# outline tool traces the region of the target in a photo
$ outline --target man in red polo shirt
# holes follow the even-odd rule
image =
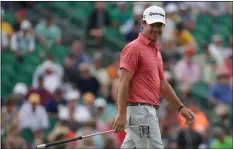
[[[186,124],[192,124],[195,116],[190,110],[186,108],[176,95],[174,91],[164,77],[163,64],[162,59],[157,42],[160,37],[165,26],[165,13],[162,7],[152,6],[146,9],[143,14],[143,19],[141,23],[143,30],[136,39],[127,45],[122,51],[120,61],[120,80],[117,99],[118,110],[113,127],[116,132],[123,131],[126,125],[127,126],[137,125],[141,127],[133,127],[127,129],[127,134],[121,148],[163,148],[159,126],[157,112],[159,105],[159,98],[161,94],[169,103],[179,110],[181,114],[186,120]]]

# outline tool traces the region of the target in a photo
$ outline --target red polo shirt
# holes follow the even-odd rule
[[[121,53],[120,64],[120,68],[122,69],[123,68],[127,70],[134,75],[130,83],[129,92],[129,97],[128,101],[133,102],[138,102],[147,103],[155,105],[159,105],[160,89],[160,80],[162,80],[165,78],[163,68],[163,63],[160,51],[159,52],[160,45],[154,43],[142,34],[140,33],[137,39],[136,39],[125,46]]]

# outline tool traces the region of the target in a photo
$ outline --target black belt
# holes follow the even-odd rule
[[[127,105],[130,106],[148,106],[158,109],[159,107],[159,105],[154,105],[146,103],[132,102],[128,102]]]

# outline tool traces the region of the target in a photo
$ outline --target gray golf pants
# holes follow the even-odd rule
[[[121,146],[121,149],[135,149],[146,148],[163,149],[163,145],[160,132],[159,123],[157,115],[157,111],[158,110],[153,107],[147,106],[127,106],[127,126],[142,125],[149,125],[150,134],[150,138],[146,135],[142,136],[139,127],[128,128],[126,131],[127,133],[123,142]]]

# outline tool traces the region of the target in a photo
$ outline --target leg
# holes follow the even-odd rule
[[[156,109],[151,107],[145,106],[142,106],[138,107],[130,107],[128,111],[127,109],[127,113],[129,110],[131,113],[129,121],[130,126],[135,125],[149,125],[149,131],[150,133],[149,138],[146,134],[144,135],[139,135],[141,134],[141,130],[139,127],[131,128],[129,130],[127,134],[133,141],[137,149],[138,148],[152,148],[163,149],[163,145],[160,132],[158,118]]]
[[[121,146],[121,149],[136,149],[136,146],[133,140],[128,140],[127,135],[126,136],[126,137],[124,141]]]

